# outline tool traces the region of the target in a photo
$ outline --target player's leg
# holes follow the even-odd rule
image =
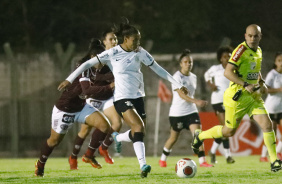
[[[164,146],[162,154],[160,159],[159,162],[160,167],[166,167],[167,165],[166,161],[168,156],[169,156],[172,150],[173,145],[175,144],[178,139],[180,132],[181,131],[175,131],[171,126],[169,138],[167,140]]]
[[[75,170],[78,169],[77,155],[78,155],[85,140],[85,139],[89,134],[92,128],[92,127],[89,126],[85,124],[81,124],[81,127],[79,132],[75,139],[72,153],[70,154],[68,162],[69,160],[70,168],[71,170]]]
[[[272,122],[271,121],[268,115],[269,114],[254,114],[253,116],[254,120],[258,123],[261,128],[263,132],[263,134],[264,142],[268,150],[270,158],[271,166],[271,171],[273,171],[275,172],[281,169],[281,161],[277,159],[276,150],[276,142],[275,133],[273,130]]]
[[[103,167],[96,161],[94,154],[101,144],[101,143],[105,138],[108,132],[111,128],[110,124],[107,119],[101,112],[97,111],[95,112],[94,112],[85,118],[85,123],[90,126],[96,128],[94,132],[92,134],[90,142],[87,150],[85,154],[82,158],[83,161],[87,163],[90,163],[94,168],[98,168],[99,169]]]
[[[277,152],[277,156],[281,161],[282,159],[282,135],[280,139],[281,140],[277,140],[279,141],[276,148]],[[277,121],[278,123],[277,124],[278,126],[282,126],[282,113],[278,113]]]
[[[114,131],[117,132],[119,132],[121,128],[122,124],[121,119],[117,112],[116,112],[115,108],[112,103],[112,106],[111,106],[107,108],[103,111],[105,115],[109,120],[112,126],[112,128],[108,133],[105,139],[102,143],[100,147],[99,146],[99,151],[100,155],[104,157],[106,162],[113,165],[114,161],[109,154],[108,151],[109,146],[113,143],[114,140],[113,139],[111,135]]]
[[[203,143],[199,148],[198,156],[200,167],[213,167],[213,165],[208,163],[206,160],[204,147]],[[195,129],[196,130],[201,129],[201,125],[199,124],[190,124],[189,127],[190,130],[193,136],[194,136]],[[201,121],[196,121],[199,122]]]

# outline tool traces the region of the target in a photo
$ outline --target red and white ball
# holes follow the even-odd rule
[[[175,167],[175,171],[178,177],[185,178],[190,178],[194,177],[197,171],[197,167],[196,163],[192,160],[188,158],[184,158],[180,159],[177,163]]]

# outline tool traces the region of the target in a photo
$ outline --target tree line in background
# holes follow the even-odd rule
[[[228,37],[232,39],[232,45],[234,46],[243,41],[244,37],[245,27],[252,23],[258,24],[262,27],[263,37],[262,44],[265,44],[266,50],[276,49],[281,42],[282,36],[280,28],[280,24],[282,19],[281,10],[282,1],[243,0],[229,1],[219,0],[215,1],[197,0],[164,0],[160,1],[142,0],[106,0],[102,1],[98,0],[59,0],[61,1],[51,0],[39,1],[37,0],[0,0],[0,43],[4,43],[9,42],[16,51],[24,52],[45,51],[52,51],[56,42],[61,42],[65,48],[70,43],[74,43],[78,51],[86,51],[89,40],[93,37],[100,37],[102,31],[115,23],[118,24],[122,16],[126,16],[130,21],[140,29],[143,41],[150,40],[154,41],[154,46],[151,52],[156,53],[176,53],[188,47],[194,52],[215,51],[224,37]],[[3,52],[3,47],[0,51]]]

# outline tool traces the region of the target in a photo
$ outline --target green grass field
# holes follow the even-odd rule
[[[34,176],[34,164],[37,159],[0,159],[0,183],[94,183],[113,184],[118,183],[122,184],[129,183],[135,184],[136,183],[178,183],[210,183],[214,184],[219,183],[233,184],[254,183],[258,184],[265,183],[281,183],[282,179],[282,171],[276,173],[270,172],[270,163],[259,163],[259,156],[235,157],[236,163],[234,164],[226,164],[225,159],[221,156],[217,156],[218,164],[212,168],[202,168],[198,167],[198,171],[195,177],[193,178],[182,179],[177,177],[174,170],[176,162],[182,157],[180,156],[176,157],[169,157],[168,162],[168,167],[162,168],[158,166],[158,162],[159,158],[147,157],[147,163],[152,166],[152,170],[148,177],[141,179],[140,174],[139,165],[135,157],[131,157],[115,158],[115,164],[112,165],[106,164],[103,158],[99,157],[96,159],[103,165],[103,169],[99,169],[92,168],[90,164],[85,164],[79,158],[79,170],[71,171],[66,158],[50,158],[47,163],[45,169],[45,174],[44,178],[39,178]],[[198,158],[193,156],[189,157],[198,164]]]

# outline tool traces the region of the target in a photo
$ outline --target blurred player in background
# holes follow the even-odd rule
[[[141,65],[142,63],[149,67],[160,76],[174,84],[176,88],[186,94],[188,93],[187,89],[175,80],[167,71],[160,67],[150,54],[140,46],[141,34],[137,28],[129,24],[128,20],[124,17],[123,21],[116,30],[115,34],[121,37],[123,41],[121,44],[108,50],[85,62],[78,68],[64,81],[58,86],[58,90],[62,90],[68,87],[78,75],[87,69],[98,64],[107,64],[113,72],[115,80],[114,103],[116,110],[119,114],[130,127],[131,131],[127,134],[123,134],[127,139],[131,139],[133,143],[133,147],[139,163],[141,171],[141,178],[146,177],[151,170],[151,166],[146,164],[145,151],[145,146],[143,140],[145,133],[146,115],[144,105],[144,95],[145,97],[144,88],[143,75],[141,71]],[[120,138],[117,132],[113,132],[113,136],[116,143],[120,143]]]
[[[265,105],[270,117],[273,122],[273,128],[275,132],[279,123],[282,127],[282,52],[277,52],[275,56],[274,65],[273,69],[268,73],[265,80],[265,84],[267,85],[268,89],[268,93],[267,97],[265,101]],[[277,155],[280,160],[282,160],[282,137],[279,141],[278,139],[278,144],[276,148]],[[260,159],[261,162],[268,162],[267,153],[267,149],[265,145],[263,145],[262,151]]]
[[[224,92],[225,119],[225,126],[219,125],[215,126],[205,131],[195,130],[194,137],[192,144],[192,148],[195,153],[199,153],[199,148],[205,139],[229,137],[234,135],[244,115],[247,114],[257,122],[263,131],[264,142],[269,152],[271,165],[271,171],[275,172],[281,170],[281,161],[277,159],[276,150],[276,139],[271,120],[265,107],[260,93],[255,89],[261,88],[262,92],[266,87],[260,73],[261,69],[262,53],[259,43],[262,36],[261,29],[258,25],[252,24],[252,25],[247,26],[245,36],[246,41],[240,44],[233,52],[228,64],[227,65],[224,74],[230,81],[229,88]]]
[[[224,75],[224,71],[233,50],[231,47],[222,47],[218,49],[217,54],[217,59],[220,63],[221,64],[214,65],[209,68],[204,74],[205,80],[212,91],[211,99],[211,103],[217,117],[221,125],[224,125],[225,119],[225,109],[223,105],[223,96],[225,91],[228,87],[230,82]],[[231,156],[230,148],[229,143],[229,138],[228,138],[222,137],[224,138],[220,138],[214,139],[213,144],[210,151],[211,161],[213,164],[217,163],[216,158],[216,151],[221,143],[222,141],[223,145],[226,159],[227,163],[234,163],[235,161]]]
[[[179,59],[180,70],[176,72],[173,76],[175,80],[182,84],[187,88],[189,92],[189,96],[185,95],[180,91],[174,91],[178,88],[172,84],[173,98],[172,103],[170,108],[169,117],[171,127],[170,130],[170,135],[165,144],[163,150],[159,163],[160,167],[167,167],[167,161],[166,163],[167,158],[171,152],[173,146],[176,142],[180,134],[181,130],[185,129],[190,130],[193,134],[195,130],[201,128],[201,124],[200,119],[196,105],[200,107],[206,106],[209,102],[202,100],[194,98],[194,94],[196,89],[197,80],[197,76],[191,72],[193,65],[193,60],[190,54],[191,53],[189,49],[185,49],[182,53]],[[204,146],[202,145],[198,154],[199,159],[200,167],[213,167],[213,165],[206,163],[205,157]]]
[[[83,72],[83,80],[91,82],[91,96],[86,100],[88,103],[104,113],[109,120],[112,125],[112,130],[119,132],[121,127],[121,119],[117,113],[114,107],[113,102],[114,78],[112,73],[108,66],[104,65],[105,66],[101,66],[97,69],[93,67]],[[77,156],[85,139],[90,132],[93,127],[83,124],[82,123],[80,131],[77,136],[74,143],[73,151],[69,159],[70,169],[73,170],[77,169]],[[99,153],[104,157],[106,162],[110,164],[114,164],[114,160],[111,157],[108,152],[108,147],[112,144],[113,140],[111,136],[111,130],[99,148]],[[110,28],[102,34],[102,41],[105,48],[107,50],[117,45],[117,37]],[[95,42],[93,45],[93,38],[90,43],[88,52],[86,56],[82,58],[81,63],[95,56],[96,56]],[[86,154],[82,158],[83,161],[89,163],[95,168],[95,164],[92,164],[91,161],[92,156],[97,148],[88,147]],[[99,130],[95,130],[92,134],[99,134]]]
[[[62,140],[67,132],[73,125],[76,122],[87,125],[91,127],[95,127],[98,133],[92,136],[90,146],[93,147],[99,147],[101,143],[105,138],[108,133],[111,129],[110,124],[103,114],[96,109],[92,106],[86,103],[86,98],[92,94],[90,89],[91,87],[89,81],[85,81],[83,76],[81,75],[74,78],[73,83],[69,86],[68,90],[63,91],[63,92],[53,108],[52,117],[52,124],[51,135],[43,145],[41,149],[41,153],[39,159],[35,165],[36,169],[34,175],[43,177],[45,165],[48,158],[51,154],[55,146],[57,146]],[[95,55],[105,50],[104,48],[99,40],[93,41],[93,46],[95,50],[94,56]],[[95,167],[100,168],[102,167],[96,160],[93,156],[89,158]]]

